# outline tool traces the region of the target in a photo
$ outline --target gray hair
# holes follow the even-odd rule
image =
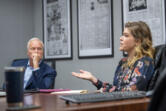
[[[27,50],[29,48],[31,41],[37,40],[41,43],[43,48],[44,48],[44,44],[43,43],[39,38],[35,37],[33,38],[32,38],[28,41],[27,46]]]

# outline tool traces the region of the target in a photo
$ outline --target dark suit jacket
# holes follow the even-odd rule
[[[56,71],[42,61],[39,66],[40,67],[39,70],[34,71],[33,70],[32,75],[29,80],[25,88],[26,90],[31,89],[48,89],[53,88],[55,78],[57,74],[56,75]],[[26,68],[28,63],[28,59],[21,59],[23,60],[19,60],[13,61],[12,66],[24,66]]]

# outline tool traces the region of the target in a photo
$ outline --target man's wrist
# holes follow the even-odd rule
[[[38,63],[37,65],[34,65],[33,68],[35,69],[39,68],[39,67]]]
[[[35,61],[33,61],[33,67],[34,69],[39,68],[39,62]]]

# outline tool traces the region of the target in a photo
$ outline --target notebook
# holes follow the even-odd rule
[[[53,92],[50,94],[84,94],[89,92],[86,90],[70,90],[66,91]]]

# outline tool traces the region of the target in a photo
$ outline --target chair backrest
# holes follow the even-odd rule
[[[48,65],[54,69],[55,69],[56,65],[55,67],[55,61],[51,60],[49,60],[43,59],[44,62]],[[12,62],[12,63],[18,61],[22,60],[26,60],[26,58],[22,58],[18,59],[14,59]]]
[[[154,60],[155,66],[155,71],[149,86],[149,90],[153,90],[153,93],[151,101],[148,108],[148,111],[166,111],[166,104],[165,106],[166,98],[166,86],[165,88],[166,80],[166,45],[161,45],[156,47],[156,51]]]
[[[166,104],[165,106],[166,100],[166,85],[165,87],[166,81],[166,67],[161,73],[158,79],[154,88],[152,97],[150,103],[148,107],[148,111],[166,111]]]
[[[164,44],[162,45],[156,46],[155,49],[154,62],[155,70],[152,78],[149,84],[148,89],[149,90],[153,90],[154,87],[158,78],[161,74],[161,72],[165,69],[166,65],[166,45]]]

